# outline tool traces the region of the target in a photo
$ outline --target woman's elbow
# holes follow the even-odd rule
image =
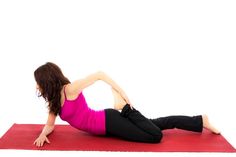
[[[103,71],[97,71],[96,73],[98,80],[102,80],[104,78],[105,74]]]

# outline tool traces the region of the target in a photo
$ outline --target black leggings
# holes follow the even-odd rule
[[[114,136],[128,140],[133,141],[139,142],[158,143],[161,141],[162,137],[162,130],[175,128],[192,131],[197,132],[202,132],[203,126],[202,117],[201,115],[197,116],[190,117],[188,116],[172,116],[164,117],[153,119],[148,119],[141,114],[140,112],[135,109],[131,109],[129,105],[127,103],[122,110],[120,113],[119,111],[112,109],[105,109],[106,119],[106,135],[109,136]]]

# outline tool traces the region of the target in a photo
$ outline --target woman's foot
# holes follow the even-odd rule
[[[210,131],[215,134],[220,134],[220,131],[218,130],[210,124],[209,120],[207,116],[208,115],[202,115],[203,125],[204,128],[209,130]]]
[[[112,92],[114,97],[114,103],[115,101],[114,106],[114,108],[117,110],[122,110],[123,108],[126,104],[125,100],[124,100],[118,92],[113,89],[112,88]]]

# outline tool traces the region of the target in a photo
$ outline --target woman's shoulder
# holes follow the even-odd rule
[[[65,88],[65,92],[68,100],[69,99],[71,100],[77,97],[82,91],[79,87],[79,80],[75,81],[71,83],[66,85]]]

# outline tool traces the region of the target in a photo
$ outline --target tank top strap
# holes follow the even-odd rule
[[[67,100],[66,91],[65,93],[66,86],[65,84],[63,91],[64,91],[65,100]]]

